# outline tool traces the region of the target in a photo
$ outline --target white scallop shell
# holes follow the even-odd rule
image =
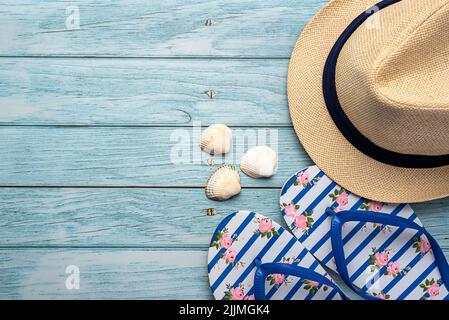
[[[232,144],[232,132],[230,128],[223,124],[213,124],[204,130],[200,138],[199,145],[201,149],[211,154],[224,154],[229,152]]]
[[[241,160],[240,165],[241,170],[247,175],[254,178],[267,178],[272,176],[276,173],[277,169],[277,156],[274,150],[267,146],[257,146],[252,148],[244,154]]]
[[[240,180],[240,175],[234,166],[228,165],[224,165],[217,169],[209,178],[206,184],[205,192],[207,197],[212,200],[216,200],[221,201],[226,200],[240,193],[241,189]]]

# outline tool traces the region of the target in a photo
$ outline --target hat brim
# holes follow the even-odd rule
[[[349,143],[339,131],[329,114],[323,98],[322,79],[324,66],[329,53],[337,39],[354,19],[369,8],[379,2],[375,0],[333,0],[317,14],[304,30],[294,48],[289,66],[288,79],[288,97],[290,113],[295,131],[306,151],[312,159],[327,175],[344,188],[362,197],[383,202],[396,203],[406,202],[410,203],[427,201],[449,196],[449,166],[427,169],[418,169],[402,168],[388,165],[368,157]]]

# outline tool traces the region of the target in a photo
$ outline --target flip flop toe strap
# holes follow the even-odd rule
[[[314,281],[321,284],[329,287],[337,291],[343,299],[347,300],[347,297],[335,283],[321,274],[306,268],[297,265],[282,263],[263,263],[258,259],[255,260],[257,268],[255,273],[254,284],[254,292],[256,300],[267,300],[265,293],[265,280],[269,274],[282,274],[286,276],[294,276],[306,280]]]
[[[413,229],[421,232],[427,237],[434,255],[436,264],[439,269],[444,284],[449,290],[449,265],[440,247],[435,239],[431,236],[427,230],[414,222],[404,218],[383,213],[370,211],[351,210],[335,212],[330,207],[325,211],[332,216],[331,229],[331,236],[332,248],[338,272],[346,284],[355,292],[362,297],[369,300],[377,300],[379,299],[361,290],[352,283],[349,276],[344,251],[344,245],[342,235],[342,227],[344,223],[349,222],[375,223],[409,229]]]

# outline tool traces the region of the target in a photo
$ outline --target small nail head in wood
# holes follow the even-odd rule
[[[211,99],[213,99],[217,94],[218,93],[213,90],[209,90],[204,93]]]

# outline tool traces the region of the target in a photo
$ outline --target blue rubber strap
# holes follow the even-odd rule
[[[444,254],[437,242],[430,234],[427,230],[410,220],[400,217],[378,212],[369,211],[351,210],[335,212],[330,208],[326,208],[326,212],[332,216],[331,229],[331,234],[332,248],[337,268],[337,270],[345,283],[355,292],[364,298],[370,300],[378,300],[378,298],[372,296],[354,286],[349,276],[344,253],[344,245],[342,237],[342,225],[350,221],[354,222],[375,223],[420,231],[427,237],[434,255],[436,264],[438,266],[444,285],[449,289],[449,266]]]
[[[269,274],[283,274],[287,276],[295,276],[307,280],[314,281],[332,288],[337,291],[344,300],[349,300],[349,299],[336,284],[321,274],[306,268],[297,265],[282,263],[266,263],[262,264],[259,259],[256,259],[256,264],[257,268],[255,273],[254,282],[254,292],[256,300],[267,300],[265,292],[265,280]]]

